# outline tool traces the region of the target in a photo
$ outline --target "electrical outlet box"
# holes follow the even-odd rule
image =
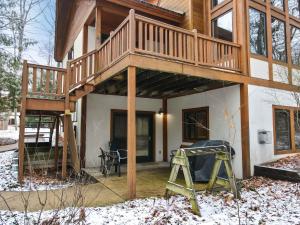
[[[258,130],[258,140],[259,144],[271,144],[272,140],[271,131],[262,130]]]

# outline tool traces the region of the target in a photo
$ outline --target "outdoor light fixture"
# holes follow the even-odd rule
[[[160,108],[158,112],[159,115],[163,114],[164,112],[162,108]]]

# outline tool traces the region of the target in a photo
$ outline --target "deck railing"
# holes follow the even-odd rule
[[[230,42],[217,39],[204,35],[198,34],[196,30],[191,31],[167,24],[138,15],[135,15],[137,39],[135,52],[173,59],[197,65],[202,65],[240,72],[240,46]]]
[[[70,77],[69,81],[71,89],[83,83],[92,76],[99,73],[107,68],[128,52],[146,54],[158,57],[181,61],[187,63],[223,69],[237,72],[241,71],[240,64],[240,45],[226,41],[221,40],[204,35],[198,34],[196,30],[190,31],[139,15],[135,14],[132,9],[129,16],[120,24],[116,30],[112,32],[107,40],[96,50],[90,52],[70,62]]]
[[[126,54],[131,53],[144,54],[183,62],[198,66],[199,65],[222,69],[237,72],[241,72],[240,51],[240,45],[226,41],[221,40],[197,33],[197,30],[190,31],[139,15],[135,14],[132,9],[129,15],[118,27],[115,31],[111,32],[109,38],[97,49],[69,62],[68,65],[68,70],[57,68],[31,64],[27,64],[28,84],[28,93],[33,96],[62,96],[67,92],[86,82],[95,75],[99,74],[104,70],[108,68]],[[66,74],[69,74],[67,78]]]
[[[23,72],[23,76],[26,76],[27,84],[26,91],[26,95],[29,95],[30,97],[45,98],[49,99],[50,98],[59,98],[64,97],[65,93],[64,89],[64,82],[67,71],[64,69],[55,67],[45,66],[27,63],[24,64]]]
[[[71,89],[85,82],[89,77],[98,73],[103,70],[109,66],[123,55],[129,50],[129,17],[127,17],[119,26],[116,30],[112,32],[107,40],[96,50],[90,52],[78,58],[71,61],[70,64],[70,68],[71,70],[69,82],[70,82],[70,89]]]

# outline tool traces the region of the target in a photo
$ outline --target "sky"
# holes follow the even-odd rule
[[[55,18],[55,0],[42,0],[41,4],[37,5],[32,11],[31,16],[35,16],[38,15],[36,19],[32,22],[27,25],[26,32],[27,37],[37,42],[37,44],[30,46],[24,53],[23,58],[33,63],[42,64],[47,65],[49,60],[48,59],[48,55],[49,49],[53,49],[54,45]],[[52,56],[51,59],[51,66],[56,64]]]

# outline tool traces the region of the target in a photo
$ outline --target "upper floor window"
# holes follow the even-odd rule
[[[288,0],[288,2],[289,14],[296,17],[300,19],[300,0]]]
[[[286,39],[285,28],[285,24],[284,22],[273,17],[272,17],[271,21],[272,29],[272,43],[273,59],[276,60],[285,62],[287,61],[286,48]]]
[[[232,11],[229,11],[224,14],[212,20],[212,33],[215,38],[219,38],[228,41],[232,41],[233,39],[233,30],[232,15]]]
[[[74,59],[74,46],[71,46],[73,47],[69,50],[68,55],[68,60],[70,60]]]
[[[278,154],[298,152],[300,151],[300,115],[299,108],[295,108],[282,106],[274,106],[274,131],[275,135],[274,136],[275,152]]]
[[[249,11],[250,32],[250,47],[251,53],[267,56],[267,47],[266,28],[266,17],[265,13],[259,11],[252,8],[250,8]]]
[[[300,65],[300,29],[292,26],[291,29],[291,51],[292,63],[296,65]]]
[[[186,142],[193,142],[201,140],[208,140],[209,138],[209,108],[207,107],[201,107],[203,108],[185,109],[182,111],[183,125],[183,141]]]
[[[290,112],[289,110],[281,109],[275,109],[274,115],[275,122],[274,120],[275,128],[275,149],[276,151],[289,150],[291,149],[291,130],[290,125],[291,127],[290,120]]]
[[[271,0],[271,4],[275,7],[281,10],[284,10],[284,0]]]
[[[214,7],[220,4],[226,0],[212,0],[212,7]]]

